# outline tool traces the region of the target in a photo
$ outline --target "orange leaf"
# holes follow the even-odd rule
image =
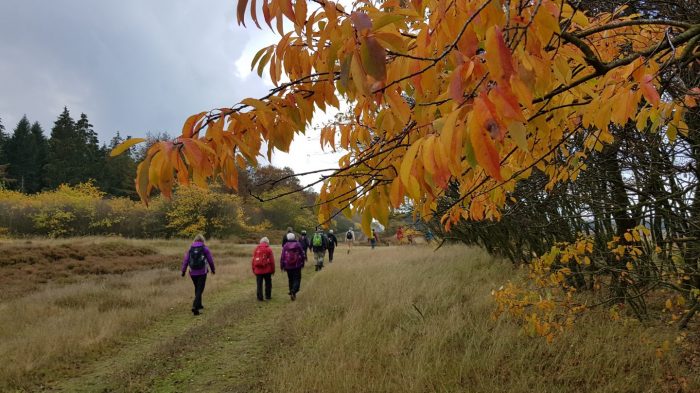
[[[462,78],[462,71],[464,64],[461,64],[456,67],[452,73],[449,88],[449,92],[450,96],[456,103],[461,104],[464,100],[463,93],[464,95],[464,90]]]
[[[640,83],[640,89],[643,95],[648,102],[654,106],[658,106],[660,102],[660,97],[655,87],[652,82],[654,76],[646,74],[642,77],[642,81]]]
[[[472,114],[474,116],[474,120],[479,126],[481,128],[489,132],[489,133],[494,140],[502,141],[505,136],[505,133],[507,128],[500,118],[500,117],[495,107],[483,90],[479,97],[474,100],[474,108]]]
[[[245,27],[245,20],[244,22],[245,15],[245,11],[247,7],[248,0],[240,0],[238,1],[237,10],[237,17],[238,25],[242,25],[241,24]]]
[[[485,44],[487,64],[494,80],[508,80],[514,71],[511,52],[504,41],[502,33],[498,26],[495,26],[487,31]]]
[[[400,178],[396,177],[393,181],[390,190],[390,194],[389,196],[392,207],[396,208],[400,207],[402,202],[403,202],[404,188]]]
[[[470,126],[470,137],[471,145],[477,161],[485,170],[488,175],[499,181],[504,181],[500,172],[500,159],[494,143],[488,133],[487,129],[471,119],[474,117],[474,112],[471,113],[469,122]]]
[[[264,0],[262,6],[263,16],[268,26],[272,29],[271,22],[272,19],[269,7],[267,0]]]
[[[199,121],[203,117],[208,113],[206,112],[203,112],[193,115],[188,118],[183,126],[182,132],[182,136],[186,138],[191,138],[195,131],[195,126]]]
[[[257,5],[256,1],[258,0],[251,0],[251,7],[250,11],[251,15],[251,18],[259,29],[261,29],[261,27],[258,21],[257,16]]]
[[[137,174],[135,182],[137,192],[141,200],[146,204],[148,203],[149,185],[149,169],[151,161],[151,155],[147,155],[145,159],[138,165],[137,170]]]

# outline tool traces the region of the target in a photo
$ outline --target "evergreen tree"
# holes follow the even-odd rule
[[[33,178],[28,188],[28,192],[36,192],[41,191],[44,187],[44,168],[47,162],[48,148],[48,141],[41,126],[38,122],[34,122],[31,127],[32,145],[27,150],[27,154],[29,154],[32,160],[36,175]]]
[[[42,170],[45,145],[45,139],[42,133],[41,128],[37,122],[32,127],[26,116],[23,116],[17,125],[12,136],[6,144],[6,155],[8,163],[7,176],[9,180],[9,187],[23,192],[32,193],[40,191],[42,187]]]
[[[0,189],[5,188],[8,182],[7,171],[8,167],[6,154],[5,153],[7,142],[9,141],[9,137],[5,132],[5,128],[2,122],[2,120],[0,117]]]
[[[9,139],[8,135],[5,132],[5,128],[2,122],[2,118],[0,118],[0,165],[6,164],[6,158],[5,151],[6,145]]]
[[[64,111],[59,116],[55,122],[51,132],[51,136],[48,143],[47,163],[45,167],[45,175],[46,185],[52,189],[64,183],[69,184],[75,184],[80,183],[83,179],[82,173],[83,167],[82,141],[77,131],[75,122],[71,117],[68,109],[64,107]]]
[[[93,179],[99,182],[101,176],[102,176],[105,164],[105,157],[99,145],[99,141],[96,133],[89,122],[86,114],[81,113],[81,117],[76,123],[76,131],[82,143],[80,143],[82,160],[82,170],[79,176],[84,180]]]

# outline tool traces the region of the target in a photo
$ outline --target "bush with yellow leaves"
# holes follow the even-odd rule
[[[546,337],[549,342],[559,333],[572,326],[580,314],[595,307],[609,306],[609,317],[614,320],[622,319],[621,312],[623,308],[639,319],[658,318],[684,328],[697,311],[699,290],[693,283],[692,277],[696,273],[683,261],[679,250],[670,258],[660,258],[661,249],[650,241],[648,228],[638,226],[607,242],[605,249],[596,249],[592,238],[580,235],[575,243],[558,243],[530,264],[527,278],[517,283],[510,282],[492,293],[497,305],[494,318],[506,313],[520,323],[528,335]]]

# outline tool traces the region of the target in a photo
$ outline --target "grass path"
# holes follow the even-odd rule
[[[240,392],[263,391],[261,365],[266,363],[271,353],[270,349],[278,344],[280,323],[285,319],[284,312],[294,306],[286,295],[286,274],[277,273],[273,281],[273,300],[265,302],[256,302],[250,280],[237,281],[209,295],[205,290],[204,302],[206,308],[200,316],[196,317],[182,311],[187,305],[163,318],[144,332],[121,344],[121,348],[105,355],[102,360],[91,364],[76,377],[47,387],[47,391],[68,392],[127,392],[144,391],[167,392],[220,392]],[[312,269],[306,267],[302,283],[302,290],[312,285],[314,276]]]
[[[305,269],[299,300],[291,302],[286,295],[286,275],[278,271],[273,280],[273,301],[261,303],[255,300],[253,278],[243,275],[243,264],[229,265],[231,270],[205,294],[205,312],[197,318],[187,313],[187,299],[126,341],[103,352],[97,361],[87,362],[67,380],[59,376],[44,389],[51,392],[386,392],[422,393],[427,392],[507,392],[511,393],[558,392],[700,392],[700,376],[681,366],[674,350],[661,360],[654,355],[661,342],[674,339],[675,332],[633,322],[623,324],[608,321],[604,314],[583,317],[576,327],[548,345],[544,340],[527,338],[520,327],[507,319],[492,320],[494,305],[489,292],[515,276],[510,266],[478,250],[461,247],[444,247],[438,253],[427,247],[382,247],[373,251],[364,246],[347,255],[342,247],[334,264],[316,274],[310,266]]]

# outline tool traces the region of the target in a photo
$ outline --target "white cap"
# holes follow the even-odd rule
[[[294,233],[288,233],[287,236],[287,240],[295,240],[295,236]]]

